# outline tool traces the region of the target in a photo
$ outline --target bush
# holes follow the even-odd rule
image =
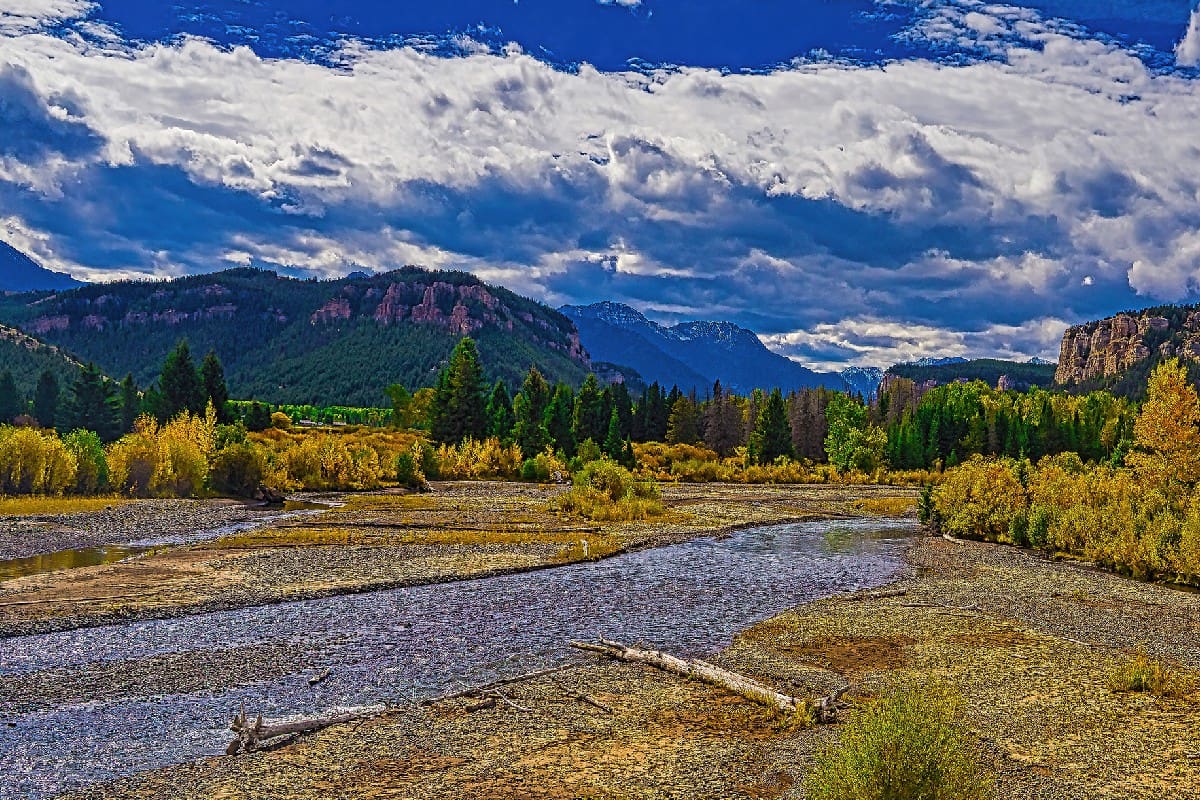
[[[948,472],[944,480],[932,493],[934,509],[942,530],[954,536],[999,541],[1006,540],[1014,517],[1024,512],[1028,504],[1025,489],[1020,480],[1018,463],[1012,459],[975,456],[959,467]]]
[[[806,796],[812,800],[982,800],[995,797],[995,781],[981,769],[971,738],[960,723],[960,702],[944,691],[931,688],[897,690],[870,704],[845,727],[839,744],[820,753],[806,781]]]
[[[639,480],[628,470],[606,458],[590,463],[574,476],[572,489],[558,498],[558,508],[568,513],[574,513],[596,521],[632,521],[662,514],[661,494],[655,481]]]
[[[54,433],[41,431],[34,428],[2,426],[0,430],[0,494],[36,494],[59,495],[75,486],[77,466],[76,457]]]
[[[264,484],[268,467],[265,453],[258,447],[245,441],[231,444],[219,451],[213,459],[209,471],[209,482],[212,489],[220,493],[246,497],[252,497],[258,487]]]
[[[270,415],[270,427],[280,430],[290,430],[292,426],[292,420],[286,413],[276,411]]]
[[[451,480],[505,479],[512,479],[521,474],[522,464],[520,448],[516,444],[504,445],[495,437],[481,441],[469,439],[457,445],[441,445],[437,452],[438,473],[441,478]]]
[[[107,488],[109,483],[109,471],[107,457],[100,439],[95,432],[83,430],[75,430],[63,438],[63,443],[76,459],[77,468],[74,489],[75,493],[84,495],[97,493]]]
[[[425,479],[418,465],[417,457],[411,452],[398,454],[396,462],[396,480],[402,486],[413,489],[420,488],[424,484]]]

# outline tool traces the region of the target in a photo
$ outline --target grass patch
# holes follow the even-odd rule
[[[1137,651],[1113,669],[1108,675],[1108,688],[1115,692],[1142,692],[1169,698],[1177,698],[1189,695],[1196,689],[1196,678],[1190,673],[1161,660],[1151,658],[1143,651]]]
[[[852,507],[866,515],[885,517],[899,517],[914,514],[916,510],[916,498],[893,496],[891,497],[877,497],[863,498],[853,502]]]
[[[114,497],[58,497],[36,496],[19,496],[17,497],[0,497],[0,516],[66,515],[71,514],[91,513],[131,502],[128,498]]]
[[[839,743],[819,754],[805,784],[808,800],[990,800],[996,796],[995,779],[980,766],[974,740],[961,724],[961,700],[950,692],[932,687],[897,689],[870,703],[845,726]]]

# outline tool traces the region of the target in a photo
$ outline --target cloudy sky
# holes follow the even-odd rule
[[[1189,0],[1039,0],[1010,5],[961,0],[481,0],[433,3],[220,0],[191,7],[139,0],[0,0],[0,237],[48,266],[88,280],[177,275],[249,264],[320,277],[410,264],[463,269],[552,304],[625,301],[660,321],[726,318],[758,331],[769,345],[813,367],[883,364],[927,355],[1055,356],[1065,325],[1128,308],[1200,299],[1200,14]]]

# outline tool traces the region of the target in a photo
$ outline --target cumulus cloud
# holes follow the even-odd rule
[[[79,19],[88,15],[96,5],[89,0],[5,0],[4,6],[0,8],[0,34],[22,33],[42,29],[69,20]]]
[[[1013,353],[1046,354],[1042,335],[1064,318],[1102,314],[1144,298],[1179,300],[1200,291],[1200,147],[1193,143],[1200,115],[1195,79],[1150,71],[1135,54],[1019,8],[965,0],[931,4],[909,35],[987,55],[954,65],[913,59],[876,68],[805,62],[757,75],[687,67],[626,73],[557,69],[515,48],[445,58],[414,48],[376,49],[349,40],[324,63],[262,58],[247,48],[225,49],[198,39],[134,46],[107,34],[48,36],[41,21],[87,12],[84,3],[25,0],[24,33],[0,37],[0,121],[16,120],[19,137],[0,144],[0,202],[49,266],[92,277],[113,270],[168,274],[246,263],[295,267],[319,275],[410,263],[463,268],[555,303],[619,299],[678,318],[725,317],[765,332],[775,345],[824,363],[818,347],[857,363],[986,349],[986,335],[1007,336]],[[885,324],[899,325],[920,340],[889,339]],[[823,326],[848,326],[844,343]]]
[[[1186,33],[1177,46],[1175,51],[1177,62],[1180,66],[1191,67],[1200,66],[1200,6],[1192,13]]]

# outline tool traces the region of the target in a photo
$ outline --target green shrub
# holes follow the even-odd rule
[[[588,464],[574,476],[572,489],[558,498],[558,506],[560,510],[598,521],[632,521],[662,514],[661,494],[656,483],[651,480],[638,480],[630,471],[606,457]]]
[[[267,471],[267,464],[265,455],[260,447],[244,442],[230,444],[216,454],[210,466],[209,476],[210,486],[219,493],[247,497],[253,496],[257,488],[263,484]]]
[[[819,754],[804,786],[809,800],[982,800],[995,797],[995,781],[980,767],[973,740],[961,725],[961,701],[941,689],[925,687],[901,689],[867,705],[843,730],[840,743]]]
[[[396,480],[402,486],[414,489],[420,487],[424,482],[424,477],[419,468],[416,459],[412,453],[406,452],[398,455],[396,461]]]
[[[63,444],[75,457],[77,465],[74,493],[85,495],[94,494],[109,487],[109,472],[107,459],[103,445],[98,435],[94,432],[79,429],[63,437]]]

